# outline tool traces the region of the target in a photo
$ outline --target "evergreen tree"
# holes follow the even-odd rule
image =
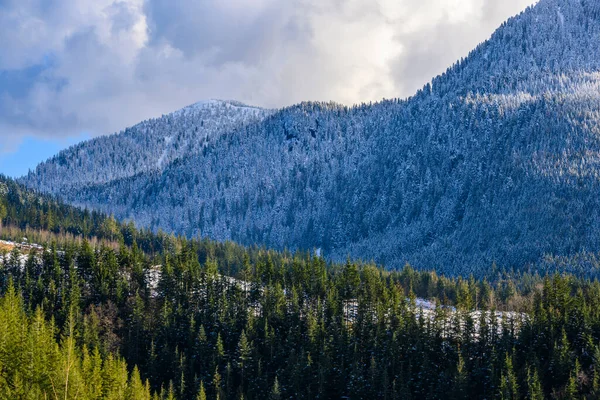
[[[534,367],[532,373],[532,368],[528,368],[527,373],[527,381],[528,387],[527,398],[531,400],[543,400],[544,396],[543,392],[537,371]]]
[[[196,400],[207,400],[207,398],[205,390],[203,381],[201,381],[200,384],[199,390],[197,395]]]
[[[270,399],[273,400],[280,400],[281,398],[281,390],[280,392],[279,382],[277,377],[276,376],[274,382],[270,395]]]
[[[517,383],[517,379],[513,367],[513,362],[511,357],[506,352],[505,361],[505,365],[504,370],[501,376],[500,387],[500,398],[503,400],[519,400],[519,388]]]

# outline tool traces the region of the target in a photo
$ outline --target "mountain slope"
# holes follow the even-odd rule
[[[185,155],[155,173],[132,174],[89,185],[58,184],[44,171],[59,161],[47,163],[23,180],[29,185],[43,189],[51,186],[69,201],[102,209],[152,228],[250,243],[262,243],[275,247],[321,248],[331,258],[362,257],[400,268],[407,261],[421,268],[436,268],[447,273],[483,273],[494,261],[503,266],[523,268],[549,254],[568,256],[585,250],[600,251],[599,212],[600,102],[600,6],[595,1],[544,0],[506,23],[487,41],[412,98],[349,108],[333,104],[305,103],[281,110],[230,135],[221,135],[197,153]],[[69,153],[74,172],[81,156]]]
[[[27,181],[29,185],[38,189],[54,193],[65,187],[80,187],[92,183],[104,183],[142,173],[160,170],[178,158],[200,152],[205,146],[224,134],[238,130],[249,124],[259,122],[272,111],[232,101],[209,100],[197,103],[162,117],[145,121],[114,135],[101,137],[76,145],[38,166],[34,174],[29,174]]]

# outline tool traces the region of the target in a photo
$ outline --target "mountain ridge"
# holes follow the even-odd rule
[[[57,193],[74,203],[98,208],[149,227],[192,236],[201,235],[220,240],[232,239],[245,244],[259,243],[278,248],[322,248],[332,259],[356,258],[373,259],[394,269],[408,263],[453,274],[481,273],[495,263],[520,270],[550,254],[565,257],[586,250],[600,250],[598,189],[600,142],[600,95],[600,57],[591,51],[600,44],[600,8],[590,1],[544,0],[503,24],[490,38],[412,97],[347,107],[333,103],[303,103],[272,112],[260,121],[221,135],[197,153],[190,153],[151,173],[141,173],[83,187],[56,186]],[[45,176],[37,172],[23,181],[39,189],[36,179]]]
[[[113,180],[162,169],[171,162],[185,155],[201,151],[202,147],[222,134],[241,129],[246,125],[260,121],[273,111],[258,107],[246,105],[238,101],[210,99],[198,102],[160,117],[148,119],[122,131],[82,142],[62,151],[57,155],[37,166],[35,170],[19,180],[30,182],[30,186],[56,194],[56,190],[41,179],[35,180],[36,176],[51,176],[65,186],[84,185],[95,183],[106,183]],[[137,154],[140,162],[134,163],[126,159],[132,154]],[[81,173],[72,176],[75,169]],[[103,151],[105,147],[109,147],[108,151]],[[120,155],[117,161],[113,158]]]

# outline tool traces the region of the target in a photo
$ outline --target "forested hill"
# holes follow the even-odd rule
[[[132,230],[134,242],[127,245],[127,227],[98,213],[89,226],[106,240],[89,240],[60,233],[87,223],[88,214],[22,188],[0,177],[3,234],[23,235],[25,229],[52,228],[42,248],[15,248],[6,253],[0,241],[0,399],[156,400],[323,399],[595,399],[600,397],[600,283],[566,275],[545,277],[535,274],[494,274],[492,280],[450,279],[431,272],[417,272],[408,266],[398,273],[358,263],[328,264],[324,259],[307,254],[248,249],[229,244],[169,237],[161,249],[150,253],[137,243],[158,243],[151,233]],[[55,215],[53,226],[43,226],[49,215]],[[417,300],[416,296],[429,299],[430,303]],[[115,228],[103,233],[102,226]]]
[[[137,230],[133,223],[122,223],[101,212],[77,208],[66,204],[56,197],[27,189],[10,178],[0,175],[0,239],[8,239],[19,242],[25,237],[34,242],[45,244],[59,240],[85,240],[101,241],[130,246],[137,242],[149,254],[162,251],[164,247],[168,247],[169,240],[175,239],[163,233],[156,234],[146,230]]]
[[[493,264],[520,269],[549,258],[571,257],[600,250],[599,140],[600,94],[600,5],[594,0],[543,0],[504,24],[487,41],[411,98],[348,108],[336,104],[306,103],[287,108],[208,143],[199,154],[182,156],[156,173],[142,173],[96,184],[70,185],[46,171],[65,161],[74,175],[88,173],[78,167],[89,144],[80,145],[81,156],[72,151],[41,166],[22,181],[35,188],[52,188],[69,202],[114,213],[118,218],[132,219],[142,226],[192,236],[200,234],[218,240],[231,239],[246,244],[260,243],[275,248],[321,248],[326,257],[373,259],[391,268],[403,266],[407,261],[419,268],[432,268],[451,274],[485,274]],[[103,164],[97,164],[95,173],[103,174]],[[123,170],[131,165],[123,158]]]
[[[0,240],[7,240],[18,245],[25,239],[30,243],[56,249],[61,246],[68,246],[85,242],[94,246],[104,246],[112,249],[121,248],[135,249],[140,255],[145,255],[150,259],[158,254],[180,248],[191,241],[162,232],[153,232],[148,229],[138,229],[133,222],[121,222],[110,216],[101,212],[78,208],[64,203],[59,199],[53,196],[33,191],[19,184],[10,178],[0,175]],[[220,269],[230,275],[234,275],[242,268],[245,255],[249,261],[256,262],[259,253],[267,253],[264,247],[244,247],[229,241],[225,242],[211,241],[205,238],[193,240],[199,262],[205,262],[211,257],[219,259]],[[289,257],[289,253],[280,253],[270,252],[270,256],[276,263],[285,257]],[[0,286],[6,284],[6,280],[0,280]],[[4,248],[0,245],[0,256]]]
[[[38,189],[54,193],[58,187],[80,187],[90,184],[104,183],[142,173],[151,173],[160,170],[179,158],[201,152],[203,148],[223,135],[233,133],[247,125],[258,122],[265,118],[271,111],[233,101],[210,100],[197,103],[161,117],[144,121],[121,132],[105,137],[98,138],[76,145],[38,166],[35,173],[29,175],[28,183]]]

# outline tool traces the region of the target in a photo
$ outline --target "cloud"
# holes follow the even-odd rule
[[[55,137],[72,135],[84,131],[94,135],[113,132],[144,119],[165,113],[202,99],[211,98],[234,99],[261,106],[278,107],[306,100],[332,100],[348,104],[409,95],[489,36],[502,21],[523,9],[535,0],[421,0],[212,0],[1,0],[0,6],[0,135],[17,144],[21,136]]]
[[[413,3],[414,8],[406,10],[404,16],[396,23],[407,28],[397,30],[396,40],[402,45],[402,52],[393,62],[395,86],[403,95],[414,93],[433,77],[438,75],[461,57],[465,56],[484,39],[490,36],[494,29],[511,16],[533,4],[532,0],[517,0],[505,1],[489,0],[471,1],[449,0],[441,7],[436,7],[438,0],[424,0]],[[432,9],[437,9],[436,13],[427,13]]]

